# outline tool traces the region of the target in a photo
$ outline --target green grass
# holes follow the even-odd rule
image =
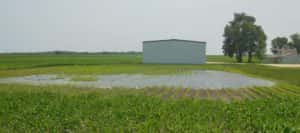
[[[277,85],[273,87],[253,87],[236,90],[230,89],[218,91],[199,90],[166,88],[130,89],[116,88],[112,89],[76,88],[69,86],[37,86],[17,84],[0,84],[0,132],[123,132],[238,132],[300,132],[300,68],[281,68],[264,66],[257,64],[234,64],[178,65],[149,65],[141,64],[141,55],[126,55],[5,55],[0,55],[0,77],[6,77],[39,74],[58,74],[58,79],[66,75],[71,75],[75,81],[92,81],[96,77],[92,75],[130,73],[159,74],[170,74],[186,72],[193,70],[216,70],[240,73],[254,77],[258,77],[275,81]],[[210,61],[230,62],[230,58],[219,56],[208,56]]]
[[[78,65],[95,65],[116,64],[137,64],[141,62],[141,58],[142,58],[140,54],[61,54],[57,55],[53,54],[0,54],[0,70],[12,69],[29,68],[45,67],[54,66]]]
[[[236,63],[236,59],[235,58],[231,58],[227,56],[217,55],[208,55],[207,57],[207,61],[210,62],[219,62],[232,63]],[[259,60],[255,57],[253,57],[253,62],[255,63],[259,63]],[[244,56],[243,59],[244,62],[247,62],[248,61],[248,57],[246,56]]]
[[[96,81],[97,79],[97,77],[92,75],[79,75],[75,76],[72,76],[71,79],[73,81]]]

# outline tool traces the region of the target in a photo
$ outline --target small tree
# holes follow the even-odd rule
[[[290,36],[291,40],[291,41],[290,45],[295,48],[297,49],[297,53],[300,54],[300,34],[296,33]]]
[[[278,49],[282,49],[284,47],[290,47],[290,44],[288,42],[288,38],[284,37],[278,37],[274,38],[271,42],[272,46],[272,49],[271,50],[273,54],[277,54],[278,53]]]

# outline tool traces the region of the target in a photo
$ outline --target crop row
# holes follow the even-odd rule
[[[171,98],[175,99],[184,98],[200,99],[215,100],[222,100],[227,102],[232,101],[236,101],[248,99],[248,100],[252,100],[266,98],[271,98],[278,97],[276,98],[285,97],[296,97],[300,96],[300,89],[296,87],[248,87],[250,88],[234,89],[193,89],[185,88],[181,89],[165,88],[152,88],[144,89],[144,93],[149,96],[158,96],[164,98],[162,99],[167,99]]]

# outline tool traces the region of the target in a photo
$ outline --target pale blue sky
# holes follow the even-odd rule
[[[223,38],[222,36],[224,27],[233,17],[233,12],[245,12],[256,17],[258,24],[262,25],[269,38],[270,39],[276,36],[287,36],[296,32],[300,32],[300,1],[298,0],[117,0],[14,0],[0,0],[0,52],[24,52],[39,51],[62,50],[85,51],[141,51],[142,47],[141,42],[145,40],[153,40],[174,38],[192,40],[207,41],[207,54],[222,54],[221,46]]]

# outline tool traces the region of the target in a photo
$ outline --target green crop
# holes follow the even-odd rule
[[[281,68],[265,66],[258,64],[216,64],[194,65],[153,65],[141,64],[141,54],[128,54],[126,55],[0,55],[0,77],[7,77],[40,74],[57,74],[57,80],[71,75],[72,80],[81,81],[90,81],[95,79],[95,75],[108,74],[134,73],[155,74],[173,74],[198,70],[216,70],[233,72],[271,80],[278,83],[272,87],[252,87],[237,89],[226,88],[218,90],[195,90],[188,88],[177,88],[155,87],[140,89],[126,89],[122,88],[104,89],[99,89],[88,87],[83,87],[44,85],[38,86],[19,84],[0,84],[0,132],[300,132],[300,68]],[[209,56],[208,60],[215,61],[223,59],[230,63],[228,57],[216,56]]]

